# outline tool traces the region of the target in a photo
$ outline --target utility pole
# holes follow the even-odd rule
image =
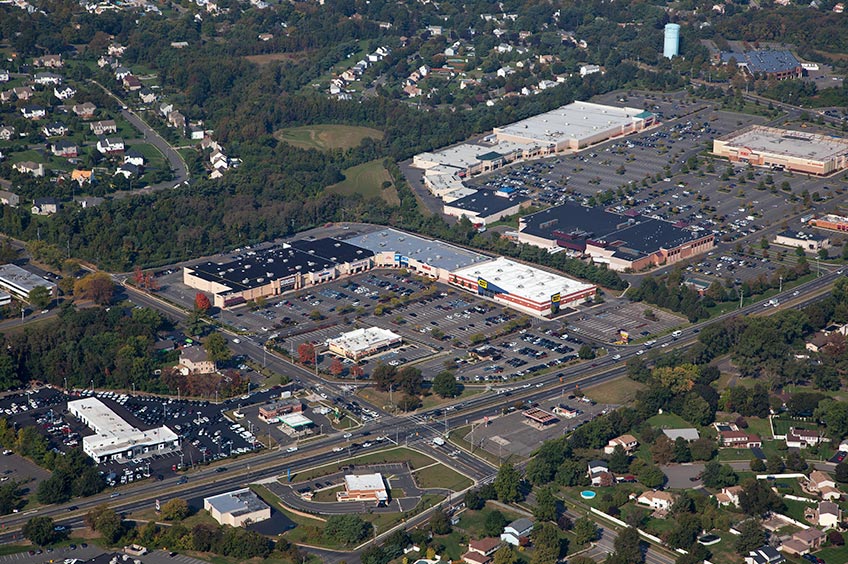
[[[783,277],[781,276],[783,275],[779,276],[779,293],[782,293],[782,283]]]

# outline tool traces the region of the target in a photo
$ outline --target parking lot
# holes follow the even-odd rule
[[[491,454],[502,459],[511,454],[527,457],[538,448],[543,441],[558,437],[607,412],[617,406],[598,404],[588,399],[582,400],[569,394],[552,398],[532,405],[509,402],[510,391],[504,391],[504,409],[507,413],[501,416],[489,419],[487,424],[479,424],[462,438],[478,448],[482,448]],[[551,415],[560,410],[555,421],[543,427],[530,423],[524,412],[535,407],[542,409]]]
[[[569,318],[566,330],[603,342],[612,343],[620,340],[622,331],[626,332],[631,340],[642,339],[654,334],[665,332],[673,328],[681,326],[687,323],[686,318],[655,308],[647,307],[643,304],[620,301],[602,304]],[[649,315],[646,310],[651,310]]]
[[[203,401],[125,394],[109,391],[76,390],[69,395],[53,388],[43,388],[6,396],[0,399],[0,410],[10,410],[8,417],[14,424],[21,426],[33,426],[45,435],[51,448],[61,452],[80,446],[83,437],[92,434],[91,430],[67,412],[67,402],[81,397],[96,396],[117,414],[142,431],[166,424],[181,437],[182,448],[174,452],[159,454],[132,461],[103,463],[98,466],[110,485],[122,485],[133,481],[173,474],[177,469],[250,452],[263,446],[260,440],[266,437],[264,428],[254,428],[253,423],[246,421],[231,421],[225,417],[225,412],[237,409],[241,403],[254,409],[272,399],[280,397],[282,388],[278,387],[218,403]],[[0,457],[0,478],[20,476],[42,479],[49,474],[14,455]],[[315,415],[316,424],[329,423],[319,415]],[[285,443],[293,440],[286,437],[279,437]]]

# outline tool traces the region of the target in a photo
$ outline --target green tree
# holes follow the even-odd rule
[[[121,516],[107,505],[103,504],[96,507],[89,511],[85,517],[86,524],[101,535],[107,543],[112,544],[116,542],[123,535],[123,525]]]
[[[588,345],[582,345],[578,351],[578,357],[581,359],[594,359],[596,356],[594,349]]]
[[[520,560],[518,555],[514,548],[507,543],[496,551],[493,556],[493,564],[518,564]]]
[[[766,469],[769,473],[774,474],[782,473],[785,469],[785,464],[783,460],[778,454],[773,454],[768,456],[766,462]]]
[[[555,521],[557,517],[557,507],[558,501],[551,486],[547,486],[539,489],[536,493],[536,504],[533,510],[533,515],[537,522],[548,521]]]
[[[670,462],[674,459],[674,443],[664,434],[660,434],[650,448],[651,455],[655,464],[662,465],[668,464]]]
[[[202,314],[198,311],[192,311],[186,318],[186,330],[190,336],[201,336],[206,332],[207,325],[203,319]]]
[[[434,377],[432,385],[433,392],[443,398],[456,397],[460,392],[460,387],[453,373],[449,371],[442,371]]]
[[[498,499],[505,503],[510,503],[521,500],[523,497],[521,493],[520,484],[521,479],[519,474],[512,464],[502,464],[494,481],[494,486]]]
[[[705,461],[712,459],[717,452],[716,444],[715,441],[706,437],[702,437],[692,442],[690,447],[690,451],[694,460]]]
[[[843,402],[830,399],[825,399],[820,402],[819,406],[814,413],[814,417],[824,423],[827,429],[828,436],[835,440],[840,440],[848,434],[848,403]]]
[[[656,488],[662,485],[665,481],[665,476],[661,469],[655,465],[647,464],[638,472],[637,477],[640,483],[649,488]]]
[[[209,335],[204,342],[204,347],[210,359],[217,364],[228,361],[232,357],[226,338],[220,333],[216,332]]]
[[[38,286],[29,291],[29,301],[36,309],[41,310],[45,309],[50,303],[52,299],[51,292],[44,286]]]
[[[692,461],[692,454],[687,441],[683,437],[678,437],[674,443],[674,461],[678,463],[687,463]]]
[[[29,519],[22,529],[23,536],[34,544],[40,546],[46,546],[58,540],[59,536],[55,529],[55,525],[52,518],[45,516],[38,516]]]
[[[1,486],[0,487],[0,515],[10,514],[21,505],[22,498],[20,485],[14,481],[8,481]]]
[[[442,535],[450,533],[452,528],[448,515],[443,510],[436,510],[432,515],[429,522],[430,528],[433,534]]]
[[[561,539],[558,527],[552,523],[548,522],[536,523],[531,535],[534,547],[534,551],[531,560],[531,564],[554,564],[558,561],[564,550],[564,544]]]
[[[186,501],[180,498],[175,498],[168,501],[161,506],[161,515],[163,519],[170,521],[180,521],[186,518],[189,514],[189,507]]]
[[[327,520],[325,524],[324,535],[326,539],[347,546],[355,544],[361,541],[371,533],[372,528],[371,524],[363,520],[360,516],[352,514],[344,515],[331,515]]]
[[[632,527],[628,527],[618,533],[614,543],[615,552],[606,560],[610,564],[638,564],[644,562],[644,555],[641,546],[641,542],[638,531]]]
[[[844,483],[848,483],[848,463],[843,461],[836,465],[835,470],[835,478],[837,482]]]
[[[483,526],[484,531],[487,536],[497,536],[502,532],[504,527],[508,524],[508,521],[504,515],[499,511],[495,510],[486,515]]]
[[[749,479],[742,486],[742,491],[739,496],[741,510],[748,515],[755,516],[762,516],[771,511],[778,512],[785,510],[785,503],[771,489],[763,480]]]
[[[765,531],[757,521],[752,519],[749,519],[736,526],[740,534],[735,541],[735,549],[738,554],[742,555],[746,555],[751,551],[765,544],[767,537]]]
[[[716,489],[724,487],[728,487],[734,485],[738,482],[738,476],[729,465],[722,464],[716,461],[710,461],[706,463],[702,476],[702,481],[706,487]]]
[[[629,472],[630,457],[621,445],[616,445],[608,462],[610,471],[616,474],[621,474]]]
[[[585,517],[581,517],[574,522],[573,531],[575,542],[580,545],[591,543],[598,539],[599,533],[598,525],[593,521]]]

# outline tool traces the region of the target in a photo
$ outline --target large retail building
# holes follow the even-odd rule
[[[449,279],[450,283],[526,313],[545,317],[557,314],[562,306],[581,303],[595,295],[597,288],[593,285],[509,260],[502,257],[495,260],[475,265],[453,272]]]
[[[820,134],[753,125],[713,141],[713,152],[716,156],[727,158],[732,161],[773,168],[779,170],[787,170],[824,176],[840,171],[848,166],[848,140]]]
[[[594,262],[608,265],[610,269],[618,271],[640,271],[653,266],[673,263],[709,251],[715,246],[714,234],[704,231],[698,231],[676,224],[640,215],[623,215],[611,212],[601,207],[587,207],[572,203],[566,203],[520,218],[518,242],[535,245],[552,251],[563,251],[579,256],[590,256]]]

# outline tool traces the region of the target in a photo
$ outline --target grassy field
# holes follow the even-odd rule
[[[154,145],[147,143],[140,143],[131,145],[132,148],[137,150],[144,156],[146,169],[147,168],[167,169],[168,165],[164,156]]]
[[[481,538],[486,536],[485,531],[485,522],[488,515],[495,511],[499,511],[510,521],[517,519],[520,515],[500,508],[496,508],[492,505],[488,503],[483,509],[477,510],[468,510],[461,513],[459,522],[457,526],[468,534],[472,538]]]
[[[309,53],[308,51],[301,51],[297,52],[272,53],[244,56],[245,59],[255,64],[262,66],[273,62],[286,61],[298,61],[308,57]]]
[[[281,129],[274,134],[276,138],[296,147],[307,149],[316,149],[320,151],[326,151],[336,149],[346,149],[359,146],[364,139],[369,138],[380,141],[384,135],[382,131],[368,127],[328,124],[326,125],[315,125]]]
[[[645,385],[625,377],[616,379],[612,381],[583,390],[586,396],[600,403],[622,405],[632,402],[636,398],[636,393],[644,389]]]
[[[460,399],[467,399],[485,391],[483,388],[479,387],[470,388],[466,387],[458,398],[442,398],[434,393],[423,397],[421,410],[427,410],[438,407],[444,404],[456,401]],[[390,405],[388,392],[384,392],[371,388],[363,388],[357,391],[357,395],[370,402],[380,406],[388,406]],[[397,400],[398,396],[395,394],[393,399]]]
[[[670,413],[664,413],[651,417],[648,421],[652,426],[665,429],[687,428],[692,427],[692,425],[676,414]]]
[[[308,481],[337,472],[343,466],[350,464],[358,465],[397,462],[407,462],[413,470],[413,474],[418,484],[423,488],[449,488],[455,491],[459,491],[471,485],[470,480],[464,476],[422,453],[402,447],[346,459],[339,463],[327,465],[298,473],[293,476],[293,481],[298,482]]]
[[[360,194],[367,198],[381,197],[388,203],[399,203],[397,192],[394,186],[383,188],[385,182],[392,182],[391,177],[383,165],[381,160],[375,160],[352,167],[343,171],[345,179],[339,183],[326,187],[329,192],[346,195],[353,194]]]

